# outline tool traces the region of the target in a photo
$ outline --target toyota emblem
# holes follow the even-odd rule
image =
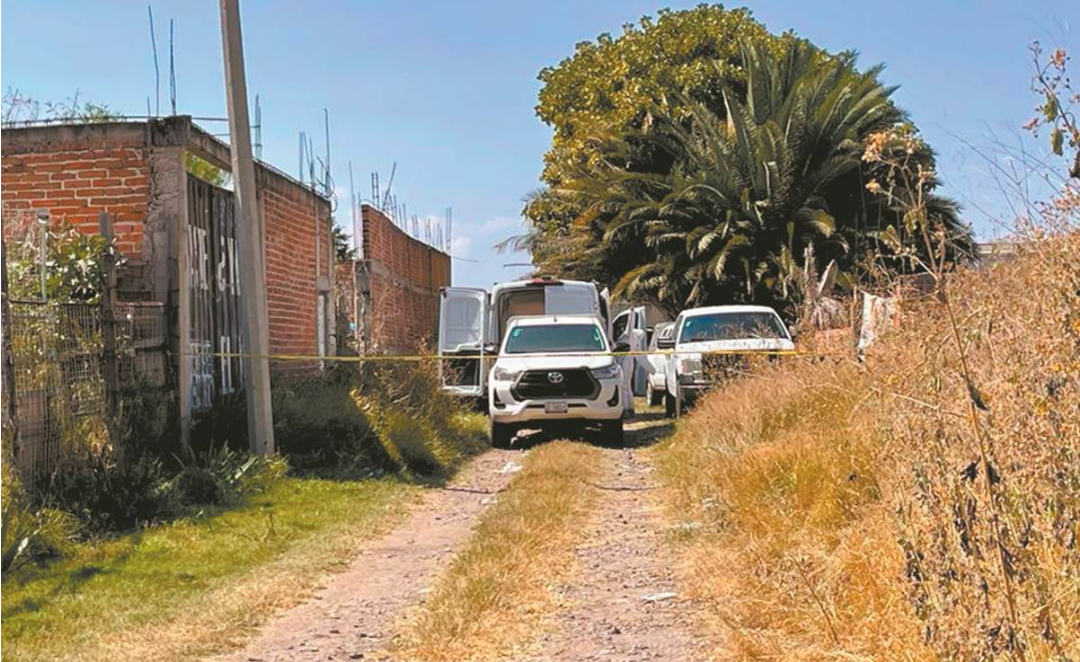
[[[561,384],[564,380],[564,375],[560,372],[548,372],[547,377],[548,381],[552,384]]]

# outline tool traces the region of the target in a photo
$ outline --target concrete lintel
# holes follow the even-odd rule
[[[207,132],[197,125],[192,125],[186,144],[186,148],[200,158],[223,170],[231,172],[231,152],[228,144]]]
[[[154,147],[181,146],[186,144],[191,120],[190,116],[176,116],[149,120],[70,123],[51,123],[38,125],[6,127],[0,135],[3,155],[13,155],[42,152],[124,147],[143,148],[149,143]]]

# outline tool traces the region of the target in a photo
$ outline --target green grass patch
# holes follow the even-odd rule
[[[44,568],[27,568],[4,582],[2,601],[3,660],[70,660],[179,659],[230,648],[275,609],[297,600],[313,587],[320,574],[352,557],[358,541],[400,519],[419,492],[419,487],[397,479],[336,482],[311,478],[283,478],[235,510],[213,512],[109,540],[77,546],[72,556]]]

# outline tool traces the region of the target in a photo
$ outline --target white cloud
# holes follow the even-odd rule
[[[508,234],[515,234],[524,230],[525,226],[521,218],[497,216],[489,219],[482,223],[478,229],[482,232],[505,232]]]
[[[456,236],[452,238],[451,244],[451,254],[455,257],[469,259],[472,255],[471,251],[472,247],[472,238],[468,236]]]

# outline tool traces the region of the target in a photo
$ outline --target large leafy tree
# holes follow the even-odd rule
[[[657,15],[624,25],[621,35],[601,34],[595,41],[578,43],[572,56],[540,72],[541,89],[536,113],[553,131],[552,145],[544,158],[543,187],[527,198],[524,214],[533,228],[528,234],[510,239],[520,248],[527,248],[542,271],[569,275],[561,261],[567,255],[581,256],[581,237],[570,232],[571,223],[582,213],[578,203],[551,192],[579,170],[597,163],[596,138],[598,134],[615,135],[638,132],[649,126],[655,111],[684,116],[686,102],[719,102],[724,83],[740,86],[745,82],[739,51],[740,39],[779,47],[783,38],[771,34],[745,9],[726,10],[722,5],[703,4],[684,11],[660,10]],[[577,275],[600,278],[598,273],[573,271]]]
[[[570,172],[595,158],[590,138],[599,128],[615,131],[640,129],[652,111],[679,114],[686,100],[706,102],[720,98],[724,84],[744,81],[739,54],[740,41],[778,46],[782,39],[768,33],[747,9],[725,10],[722,5],[703,4],[685,11],[660,10],[655,18],[645,16],[636,24],[626,24],[620,37],[602,34],[595,41],[578,43],[572,56],[540,72],[539,79],[543,84],[536,109],[538,117],[553,128],[552,146],[545,157],[544,182],[555,186]]]
[[[889,100],[892,90],[879,82],[880,67],[858,72],[852,54],[832,56],[789,36],[778,42],[758,39],[741,40],[736,65],[737,79],[726,76],[734,67],[730,61],[713,61],[720,87],[718,95],[703,98],[672,91],[668,108],[650,106],[641,125],[614,131],[607,124],[580,139],[587,157],[552,180],[550,187],[532,198],[525,209],[534,226],[524,241],[542,270],[601,281],[614,287],[616,294],[654,301],[673,312],[687,305],[741,301],[780,303],[797,300],[805,269],[802,258],[808,247],[818,267],[834,260],[843,272],[851,275],[869,247],[878,253],[883,246],[872,238],[874,229],[888,227],[895,215],[886,198],[864,187],[872,174],[862,160],[867,137],[908,123],[903,113]],[[967,238],[951,202],[934,197],[930,208],[956,239]],[[927,150],[911,157],[932,166],[933,155]]]

